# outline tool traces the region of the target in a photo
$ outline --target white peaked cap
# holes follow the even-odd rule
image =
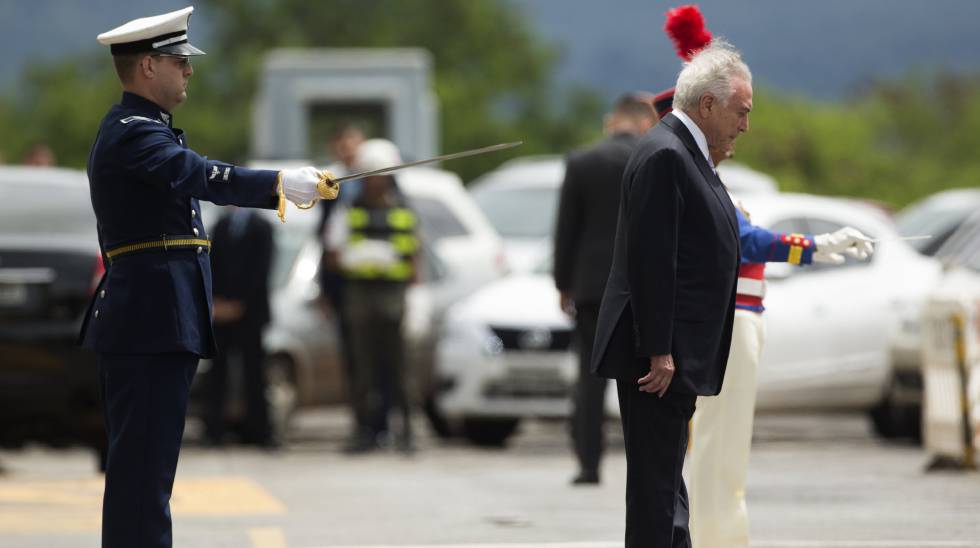
[[[393,166],[402,163],[401,156],[396,145],[387,139],[375,138],[362,142],[358,147],[353,167],[354,171],[361,172],[378,170]]]
[[[206,53],[188,43],[187,30],[190,16],[194,9],[192,5],[183,9],[159,15],[141,18],[130,21],[116,28],[98,35],[97,39],[101,44],[110,46],[112,54],[136,53],[153,51],[166,54],[181,56],[202,55]]]

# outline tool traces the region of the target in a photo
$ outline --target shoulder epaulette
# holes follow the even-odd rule
[[[129,116],[118,121],[124,124],[128,124],[134,121],[139,121],[154,122],[163,125],[162,121],[142,116],[138,116],[134,115],[135,116]]]

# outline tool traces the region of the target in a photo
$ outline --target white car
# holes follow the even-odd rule
[[[980,214],[975,211],[972,217],[964,222],[937,253],[945,268],[942,279],[930,296],[923,310],[922,373],[925,388],[923,423],[925,448],[931,455],[961,462],[970,456],[970,449],[980,450]]]
[[[395,175],[400,189],[408,198],[419,217],[422,236],[448,270],[447,287],[442,296],[449,302],[440,303],[443,308],[451,302],[471,293],[482,285],[507,273],[508,269],[502,239],[454,172],[429,167],[416,167],[398,171]],[[280,169],[310,165],[304,160],[283,161],[254,161],[249,167],[264,169]]]
[[[397,172],[398,183],[418,215],[423,238],[430,246],[448,270],[445,281],[447,286],[441,293],[448,302],[438,303],[441,308],[473,292],[481,286],[506,274],[508,270],[502,239],[466,189],[457,175],[448,171],[424,167],[417,167]]]
[[[498,168],[479,177],[469,185],[470,191],[477,204],[504,240],[507,264],[515,272],[531,272],[538,265],[541,256],[550,251],[550,239],[553,235],[559,198],[559,193],[565,171],[564,160],[557,156],[533,156],[508,161]]]
[[[894,384],[888,416],[881,417],[885,421],[879,421],[881,433],[893,436],[909,436],[918,439],[921,433],[921,414],[923,382],[921,372],[921,332],[920,311],[910,310],[901,319],[901,336],[897,337],[893,346]],[[930,257],[935,256],[961,224],[973,213],[980,209],[980,188],[963,188],[937,192],[904,208],[895,215],[895,223],[901,235],[913,237],[926,235],[931,237],[911,240],[909,244],[920,253]]]
[[[493,283],[450,308],[446,315],[443,334],[437,345],[435,366],[438,387],[436,405],[441,415],[458,426],[464,436],[480,445],[501,445],[515,432],[520,419],[532,417],[565,417],[569,415],[571,389],[577,375],[576,359],[572,351],[573,323],[560,309],[559,296],[550,273],[550,261],[545,260],[532,272],[516,273]]]
[[[770,264],[767,268],[768,292],[765,299],[767,332],[766,346],[760,364],[758,406],[760,410],[810,409],[874,411],[877,417],[888,404],[892,382],[891,346],[904,310],[917,310],[940,272],[937,262],[921,256],[899,239],[893,223],[877,209],[849,200],[803,195],[759,193],[743,198],[753,223],[783,232],[824,233],[849,224],[880,241],[870,262],[851,261],[843,266]],[[570,403],[552,396],[563,392],[567,395],[576,370],[572,349],[553,345],[542,351],[521,346],[520,341],[540,341],[548,333],[554,342],[572,327],[558,308],[559,297],[546,267],[538,272],[497,282],[449,309],[446,329],[438,347],[436,368],[443,389],[436,401],[447,416],[488,429],[493,423],[500,444],[523,417],[567,415]],[[537,383],[550,379],[550,385],[518,386],[523,377]],[[614,397],[608,397],[607,410],[613,414],[619,412]],[[498,387],[511,386],[509,394],[500,392]]]
[[[766,267],[768,286],[765,299],[767,336],[760,364],[757,410],[778,409],[857,409],[871,411],[877,430],[887,429],[893,385],[892,348],[896,337],[902,336],[902,319],[918,313],[925,298],[939,276],[939,264],[934,260],[920,255],[900,238],[894,224],[878,209],[853,201],[802,195],[755,195],[742,199],[754,223],[780,232],[821,234],[849,225],[880,241],[870,261],[849,260],[844,266],[814,265],[803,267],[772,263]]]
[[[299,407],[342,402],[346,397],[345,380],[341,366],[336,319],[322,308],[318,278],[322,248],[317,232],[320,211],[301,211],[290,203],[287,207],[286,224],[281,224],[273,210],[261,212],[275,227],[276,254],[270,281],[272,320],[263,337],[268,356],[269,398],[277,431],[285,431],[293,411]],[[399,174],[399,185],[420,217],[424,253],[422,283],[409,287],[404,330],[408,341],[411,390],[427,406],[432,392],[432,356],[442,314],[450,303],[500,274],[499,239],[476,207],[455,175],[437,169],[413,168]],[[210,227],[220,218],[221,207],[202,202],[204,216]],[[252,166],[274,169],[293,164],[265,163]],[[199,369],[202,380],[207,374],[209,362],[204,361]],[[439,417],[430,416],[437,430]],[[453,260],[451,266],[443,257]]]
[[[558,156],[531,156],[506,162],[498,168],[479,177],[470,184],[470,189],[477,203],[504,240],[508,264],[516,272],[528,272],[534,269],[543,253],[549,253],[555,226],[559,195],[565,172],[564,158]],[[741,195],[776,192],[776,182],[769,176],[736,163],[727,162],[719,167],[719,174],[733,191]]]

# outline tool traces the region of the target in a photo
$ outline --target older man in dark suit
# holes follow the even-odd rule
[[[688,427],[697,396],[717,395],[721,390],[731,339],[740,251],[736,211],[712,164],[708,146],[727,149],[740,133],[748,130],[748,114],[752,107],[751,73],[734,47],[722,41],[715,41],[692,58],[677,77],[674,111],[649,133],[634,152],[624,174],[613,263],[600,308],[592,367],[599,376],[616,379],[627,453],[627,497],[626,546],[650,548],[689,547],[687,495],[681,474],[687,445]]]
[[[606,138],[585,148],[574,151],[567,158],[565,176],[561,191],[554,245],[554,278],[561,295],[561,307],[570,316],[574,317],[579,357],[579,372],[574,391],[571,424],[572,442],[580,469],[572,484],[583,485],[599,483],[599,468],[603,447],[603,427],[606,380],[590,374],[591,356],[599,305],[611,265],[619,203],[619,187],[627,163],[640,137],[652,128],[657,121],[650,94],[636,92],[626,94],[619,98],[605,120]]]

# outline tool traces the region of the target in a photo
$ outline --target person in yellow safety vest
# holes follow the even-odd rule
[[[405,342],[400,328],[405,312],[407,286],[417,280],[417,256],[421,245],[417,236],[417,218],[396,186],[394,176],[383,175],[364,178],[360,196],[350,205],[333,213],[327,229],[327,266],[345,278],[345,317],[350,329],[350,353],[356,366],[350,373],[351,396],[354,419],[354,430],[347,452],[360,453],[388,446],[392,440],[398,449],[408,452],[414,449],[410,420],[410,405],[406,387]],[[401,159],[395,144],[383,139],[370,139],[360,145],[354,167],[355,171],[369,171],[400,163]],[[398,412],[394,437],[389,429],[389,416],[393,410]]]

